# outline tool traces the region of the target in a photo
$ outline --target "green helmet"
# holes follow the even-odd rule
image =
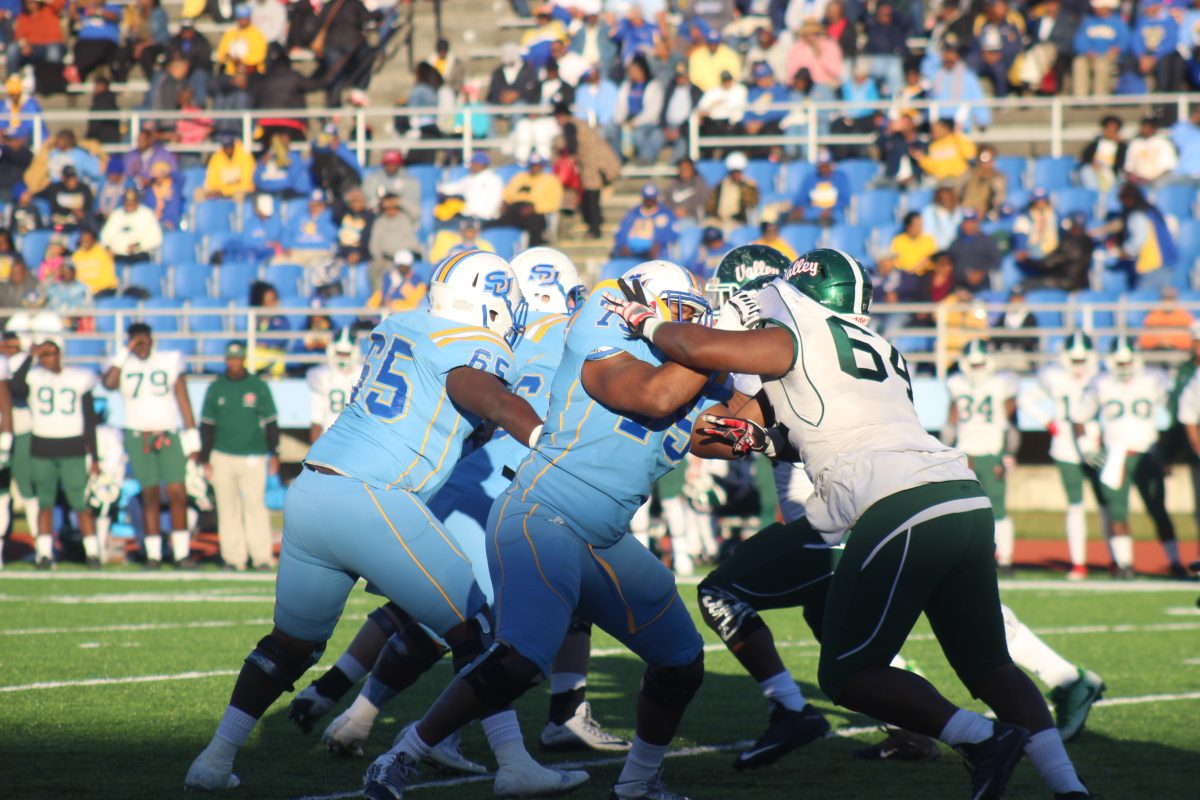
[[[761,283],[763,279],[771,279],[781,276],[791,263],[786,256],[768,245],[750,244],[734,248],[724,255],[713,276],[706,284],[705,291],[714,310],[718,309],[723,302],[737,292],[750,287],[751,282]]]
[[[1116,337],[1110,345],[1106,366],[1115,376],[1122,380],[1128,380],[1140,368],[1140,357],[1136,341],[1131,337]]]
[[[1069,335],[1064,342],[1060,357],[1062,366],[1069,371],[1077,378],[1082,380],[1096,371],[1096,355],[1092,339],[1086,332],[1076,331]]]
[[[959,362],[960,370],[972,381],[980,380],[988,376],[993,370],[994,365],[991,355],[989,343],[985,340],[976,338],[969,341],[964,348]]]
[[[873,284],[867,271],[859,261],[841,250],[822,248],[812,250],[802,255],[788,267],[784,275],[785,279],[803,294],[834,312],[863,318],[864,324],[868,317],[873,294]]]

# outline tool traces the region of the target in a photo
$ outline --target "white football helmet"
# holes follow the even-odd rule
[[[982,380],[991,374],[995,368],[988,344],[984,339],[973,339],[967,344],[960,359],[959,364],[960,369],[967,378],[973,382]]]
[[[350,335],[350,330],[348,326],[342,330],[338,337],[330,342],[326,348],[326,356],[327,364],[336,371],[347,372],[358,368],[359,360],[359,351]]]
[[[188,459],[186,463],[185,482],[185,490],[197,509],[202,512],[213,511],[214,505],[210,485],[206,478],[202,469],[195,461]]]
[[[506,260],[495,254],[479,250],[471,250],[447,258],[434,271],[429,290],[429,311],[434,316],[491,329],[502,336],[513,347],[523,334],[528,307],[512,269]]]
[[[1065,340],[1060,356],[1060,362],[1063,368],[1075,379],[1081,381],[1086,380],[1094,375],[1097,369],[1097,357],[1091,337],[1087,333],[1075,331]]]
[[[21,311],[8,318],[4,329],[17,334],[23,350],[28,350],[35,344],[45,340],[44,334],[61,333],[64,328],[61,318],[57,314],[47,311],[31,312]]]
[[[1118,337],[1113,342],[1105,362],[1106,369],[1121,381],[1128,381],[1141,369],[1141,358],[1135,340],[1131,337]]]
[[[531,311],[566,314],[573,313],[586,300],[587,290],[580,278],[576,267],[568,256],[554,249],[546,247],[536,247],[524,251],[513,258],[510,264]]]
[[[669,321],[689,321],[707,326],[711,326],[713,315],[712,308],[701,287],[691,272],[676,264],[663,260],[654,260],[641,263],[631,268],[622,277],[627,281],[637,279],[645,289],[648,298],[657,310],[660,318]],[[690,316],[684,311],[690,309]]]
[[[90,477],[85,490],[85,498],[89,506],[100,508],[110,507],[120,499],[122,489],[121,482],[110,476],[103,473]]]

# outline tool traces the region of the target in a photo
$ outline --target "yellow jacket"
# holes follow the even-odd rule
[[[919,155],[917,159],[921,167],[928,175],[936,180],[948,178],[959,178],[967,172],[971,161],[977,156],[977,147],[973,142],[961,133],[956,132],[942,138],[930,142],[927,153]]]
[[[204,187],[206,192],[219,193],[227,197],[242,194],[252,193],[255,187],[254,183],[255,163],[254,159],[243,147],[240,141],[236,141],[232,155],[227,155],[223,149],[218,149],[211,157],[207,166]]]
[[[261,71],[267,55],[267,43],[262,33],[252,25],[245,28],[234,27],[226,31],[221,37],[215,58],[218,63],[223,64],[226,74],[234,75],[237,71],[235,59],[248,68]]]
[[[692,83],[703,92],[721,85],[720,80],[720,73],[727,70],[737,81],[742,71],[741,57],[729,46],[722,44],[717,49],[715,53],[711,52],[703,45],[697,47],[691,52],[688,62],[688,73]]]
[[[537,214],[551,214],[561,210],[564,190],[561,182],[555,174],[544,172],[536,177],[527,172],[521,172],[512,177],[503,192],[503,201],[509,205],[519,202],[530,202]]]
[[[75,267],[78,280],[86,286],[93,295],[103,291],[117,289],[119,285],[113,257],[105,247],[97,243],[88,249],[79,248],[71,256],[71,261]]]

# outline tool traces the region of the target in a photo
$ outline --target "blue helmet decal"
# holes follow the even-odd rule
[[[511,292],[513,280],[512,276],[508,273],[498,270],[485,275],[483,290],[492,294],[498,297],[507,297]]]

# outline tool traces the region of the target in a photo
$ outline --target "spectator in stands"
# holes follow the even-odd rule
[[[31,275],[23,259],[17,257],[12,264],[7,282],[0,284],[0,308],[10,309],[15,308],[29,307],[36,304],[38,298],[37,283]]]
[[[161,161],[167,163],[171,172],[178,172],[177,159],[157,140],[154,126],[150,123],[146,123],[138,130],[135,148],[123,157],[125,179],[131,181],[139,188],[144,188],[151,180],[154,163]]]
[[[765,62],[776,77],[780,79],[791,74],[788,70],[788,55],[793,43],[791,32],[784,30],[778,33],[769,25],[764,25],[757,28],[756,37],[745,58],[746,70],[742,77],[751,78],[750,67],[760,62]]]
[[[421,189],[419,181],[406,171],[403,156],[399,150],[386,150],[382,156],[380,169],[369,172],[364,180],[362,188],[369,207],[373,210],[377,210],[381,200],[385,195],[392,194],[398,198],[400,210],[415,223],[419,222],[421,203]]]
[[[787,74],[793,76],[801,69],[807,69],[814,83],[834,89],[842,83],[843,59],[841,51],[837,44],[827,36],[820,22],[815,19],[807,19],[799,29],[799,34],[788,55],[787,64]]]
[[[829,152],[824,150],[819,153],[816,170],[804,179],[792,200],[791,218],[794,220],[829,226],[843,221],[845,211],[849,205],[852,193],[849,178],[837,168]]]
[[[251,0],[250,4],[251,12],[250,18],[252,26],[259,30],[268,44],[277,43],[281,45],[285,42],[288,28],[287,12],[284,4],[278,0]]]
[[[1036,274],[1043,270],[1040,263],[1059,247],[1059,225],[1057,215],[1050,203],[1048,194],[1044,188],[1034,188],[1028,207],[1013,223],[1011,246],[1018,266],[1023,272]]]
[[[9,75],[17,75],[25,64],[61,64],[66,51],[61,17],[65,0],[23,0],[21,13],[16,17],[12,30],[12,38],[6,50],[6,56]]]
[[[70,259],[79,280],[86,286],[93,297],[102,297],[114,294],[119,287],[119,283],[115,269],[115,261],[110,251],[98,240],[95,230],[89,227],[81,229],[78,244]]]
[[[6,229],[12,236],[19,236],[45,227],[45,222],[36,204],[33,203],[33,194],[26,189],[8,210],[6,217]]]
[[[923,229],[933,237],[939,250],[947,250],[958,234],[958,230],[962,220],[963,210],[959,205],[957,188],[953,183],[947,182],[939,185],[935,190],[932,203],[921,211]]]
[[[239,137],[230,132],[222,131],[217,138],[220,148],[212,154],[208,163],[202,193],[206,198],[232,198],[240,201],[245,195],[254,192],[255,163],[253,158],[243,147]]]
[[[919,299],[923,302],[941,303],[952,297],[956,287],[955,264],[953,257],[947,251],[940,251],[932,257],[933,267],[929,274],[928,279],[923,285],[923,294]],[[965,296],[969,299],[971,293],[967,292]]]
[[[596,9],[585,9],[580,23],[572,26],[572,33],[568,48],[570,56],[580,58],[589,65],[599,66],[605,76],[611,76],[618,59],[618,44],[612,37],[613,30],[604,16],[600,16],[598,4]]]
[[[80,180],[74,166],[66,165],[62,170],[60,180],[52,183],[41,194],[50,205],[50,226],[59,231],[74,232],[91,221],[94,207],[94,194],[90,188]]]
[[[1074,212],[1068,216],[1057,242],[1057,247],[1042,260],[1028,259],[1017,261],[1026,278],[1025,285],[1031,288],[1048,288],[1075,291],[1088,288],[1095,243],[1087,231],[1087,215],[1082,212]]]
[[[989,289],[992,276],[998,275],[1001,264],[1002,255],[995,241],[982,231],[978,212],[970,208],[964,208],[958,236],[950,245],[949,252],[956,266],[956,278],[959,285],[967,287],[973,294]]]
[[[976,146],[966,135],[955,129],[954,124],[950,119],[935,119],[931,125],[931,137],[923,152],[921,148],[914,148],[912,154],[925,174],[935,181],[955,180],[963,177],[970,167],[970,163],[977,155]]]
[[[732,72],[721,72],[719,85],[705,91],[696,104],[696,109],[700,117],[700,133],[706,136],[725,136],[741,134],[741,124],[748,102],[748,92],[745,86],[734,81]]]
[[[583,80],[577,88],[575,102],[575,113],[597,128],[615,151],[620,153],[620,131],[614,115],[618,98],[618,89],[612,82],[602,77],[598,68],[591,68],[584,76]]]
[[[566,29],[560,21],[554,17],[552,4],[544,3],[534,9],[534,26],[525,30],[520,41],[525,60],[537,68],[542,68],[550,58],[551,43],[568,41]]]
[[[1079,176],[1081,185],[1102,193],[1106,192],[1115,185],[1118,175],[1124,171],[1128,145],[1121,138],[1122,121],[1117,116],[1107,115],[1100,120],[1101,133],[1085,147],[1080,156]]]
[[[104,180],[97,191],[95,203],[96,214],[99,218],[104,219],[121,204],[126,187],[130,184],[125,179],[123,159],[114,157],[109,159],[105,172]]]
[[[770,247],[786,256],[789,260],[793,261],[799,257],[799,253],[781,236],[777,215],[770,211],[763,213],[763,218],[760,224],[760,235],[751,243]]]
[[[1043,0],[1030,9],[1029,26],[1029,44],[1018,64],[1018,79],[1028,93],[1056,95],[1062,84],[1062,66],[1069,58],[1079,20],[1072,13],[1064,13],[1059,0]]]
[[[267,50],[267,41],[260,30],[251,23],[252,9],[248,4],[241,4],[234,8],[234,26],[224,32],[218,44],[215,60],[227,78],[240,73],[261,72],[266,62]]]
[[[357,251],[365,259],[368,253],[371,226],[374,220],[374,213],[367,208],[365,196],[361,189],[355,187],[345,197],[345,206],[337,223],[337,242],[339,255],[345,256],[349,251]]]
[[[308,78],[296,70],[287,51],[278,45],[270,45],[263,74],[257,77],[250,88],[250,103],[254,109],[306,109],[308,92],[327,88],[329,81],[319,72]],[[263,124],[269,135],[285,134],[290,141],[305,139],[307,120],[286,118],[270,120],[270,125]]]
[[[24,173],[30,166],[33,160],[33,155],[28,149],[26,140],[21,137],[9,137],[0,131],[0,202],[12,202],[14,190],[19,186],[24,186]]]
[[[575,87],[582,79],[583,74],[594,67],[586,63],[577,65],[578,72],[572,72],[566,73],[570,79],[565,76],[562,62],[556,57],[551,59],[544,65],[539,82],[539,102],[543,105],[552,105],[556,102],[574,103]],[[554,41],[554,52],[566,56],[565,47],[561,42]],[[568,67],[572,66],[568,60]]]
[[[753,84],[748,91],[747,108],[742,119],[742,127],[747,135],[779,135],[783,132],[781,126],[788,113],[786,108],[770,108],[786,103],[789,98],[789,90],[777,82],[769,65],[764,62],[757,62],[751,69]],[[755,155],[767,156],[770,148],[756,148]]]
[[[1160,289],[1170,284],[1174,267],[1178,254],[1173,237],[1163,215],[1146,197],[1141,188],[1131,183],[1125,183],[1117,193],[1121,209],[1116,226],[1119,251],[1118,268],[1129,272],[1131,287],[1137,289]]]
[[[209,91],[209,83],[213,65],[213,54],[211,45],[206,38],[195,31],[193,20],[186,18],[180,21],[179,31],[169,42],[168,51],[172,56],[179,55],[186,59],[188,63],[187,79],[193,90],[196,102],[203,107],[206,103]]]
[[[1165,286],[1161,292],[1161,305],[1150,310],[1142,322],[1143,331],[1138,340],[1139,347],[1146,351],[1160,351],[1167,350],[1188,351],[1192,350],[1192,338],[1190,330],[1196,320],[1191,313],[1179,305],[1179,290],[1172,286]]]
[[[627,212],[620,224],[614,238],[613,257],[652,260],[666,255],[667,249],[676,237],[673,216],[659,202],[659,190],[653,183],[646,183],[641,190],[641,204]]]
[[[1011,288],[1007,301],[1008,306],[1000,316],[999,327],[1004,333],[993,333],[991,337],[991,345],[993,352],[1024,353],[1037,351],[1040,344],[1040,337],[1035,334],[1030,336],[1038,327],[1038,320],[1026,302],[1025,287],[1019,284]]]
[[[889,121],[876,140],[876,147],[883,165],[883,176],[886,182],[905,188],[910,188],[919,183],[922,174],[919,162],[913,153],[920,153],[920,142],[912,115],[908,113],[902,112]]]
[[[1178,160],[1174,145],[1167,135],[1160,131],[1157,121],[1150,116],[1141,120],[1138,136],[1129,141],[1124,166],[1129,179],[1138,183],[1153,184],[1168,176],[1177,166]]]
[[[908,30],[903,20],[897,20],[893,6],[889,3],[879,3],[875,8],[874,16],[865,23],[865,42],[861,53],[868,57],[870,77],[881,83],[885,96],[891,96],[902,89],[904,81],[903,64],[910,54],[907,44]]]
[[[985,98],[978,77],[967,68],[961,57],[957,37],[947,37],[944,41],[941,56],[941,65],[930,78],[928,98],[939,102],[939,113],[942,119],[956,121],[965,132],[975,127],[986,128],[991,122],[991,110],[982,104],[969,105]]]
[[[705,180],[697,171],[693,160],[685,157],[678,161],[676,176],[666,191],[665,201],[679,219],[697,221],[701,219],[705,210],[710,188]]]
[[[715,218],[723,225],[731,225],[735,222],[745,224],[748,220],[748,216],[757,208],[760,197],[760,192],[756,182],[744,174],[749,161],[742,152],[732,152],[725,159],[726,174],[708,197],[705,211],[707,216]]]
[[[438,109],[441,105],[443,82],[439,73],[428,63],[422,62],[416,65],[414,84],[403,106],[414,111],[407,115],[397,115],[395,122],[397,132],[411,136],[415,133],[420,139],[433,140],[441,138],[443,134],[439,127],[437,113],[422,109]],[[411,153],[410,158],[413,163],[434,163],[437,156],[437,150],[418,149]]]
[[[657,81],[650,79],[648,66],[643,56],[636,56],[627,68],[626,77],[618,91],[615,103],[613,119],[620,130],[627,132],[632,143],[636,161],[641,164],[654,164],[664,144],[662,120],[664,94],[662,85]]]
[[[265,372],[273,377],[282,377],[286,368],[285,356],[290,340],[285,336],[271,335],[290,331],[290,323],[287,317],[270,310],[280,307],[280,300],[277,288],[268,282],[256,281],[250,286],[250,307],[262,310],[254,317],[256,334],[254,372],[261,374]]]
[[[13,236],[6,230],[0,230],[0,281],[7,281],[12,264],[20,256],[13,243]]]
[[[479,221],[468,217],[460,218],[458,237],[448,241],[449,248],[443,258],[472,250],[482,250],[488,252],[495,252],[495,246],[481,236],[481,226]],[[439,246],[436,240],[434,247]],[[440,262],[440,258],[434,260]]]
[[[256,262],[272,257],[282,252],[282,244],[284,237],[284,226],[278,211],[278,205],[274,197],[268,194],[256,194],[253,199],[252,212],[244,221],[241,236],[226,243],[223,256],[226,261],[245,260]]]
[[[369,56],[366,44],[366,29],[370,14],[361,0],[346,0],[340,3],[327,1],[322,8],[316,20],[317,34],[308,46],[321,58],[324,72],[330,82],[326,95],[326,105],[331,108],[339,106],[343,90],[352,87],[364,90],[369,80],[369,69],[363,69],[363,60]]]
[[[271,138],[258,161],[254,176],[255,191],[270,194],[282,200],[285,200],[304,195],[308,182],[307,171],[299,158],[291,152],[288,146],[288,136],[276,132]]]
[[[659,30],[646,19],[640,1],[627,5],[625,14],[611,35],[618,48],[621,63],[628,63],[637,53],[650,54],[659,40]]]
[[[878,130],[877,118],[878,112],[872,105],[881,99],[875,82],[870,76],[871,66],[868,59],[860,58],[854,64],[852,71],[852,78],[843,82],[839,90],[840,99],[847,103],[841,114],[833,119],[831,128],[834,133],[843,134],[865,134]],[[865,149],[858,146],[847,146],[843,145],[835,148],[840,158],[860,157],[865,155]]]
[[[161,6],[160,0],[138,0],[134,3],[126,4],[121,25],[125,38],[125,43],[117,55],[119,74],[127,75],[132,64],[137,64],[148,81],[154,78],[154,67],[170,39],[167,13]]]
[[[60,314],[71,314],[90,308],[93,303],[92,295],[87,286],[78,280],[76,270],[71,262],[67,261],[63,266],[57,280],[51,282],[45,286],[45,308]]]
[[[93,152],[78,146],[74,132],[67,129],[58,132],[52,140],[44,144],[45,162],[42,166],[47,170],[50,181],[60,180],[63,167],[73,166],[82,180],[94,189],[99,185],[101,177],[101,162]]]
[[[562,132],[562,136],[559,160],[556,164],[556,173],[563,168],[571,170],[578,175],[580,195],[580,213],[587,227],[589,238],[600,239],[603,216],[600,199],[601,189],[617,180],[620,174],[620,159],[599,133],[571,115],[570,107],[560,103],[554,106],[554,117]]]
[[[996,97],[1007,96],[1010,84],[1009,75],[1018,56],[1021,52],[1023,38],[1025,34],[1025,22],[1020,14],[1010,8],[1007,0],[988,0],[982,13],[975,19],[975,33],[967,59],[968,64],[980,75],[989,79]]]
[[[1131,35],[1130,53],[1134,61],[1136,73],[1148,82],[1148,90],[1158,92],[1177,92],[1183,87],[1185,63],[1179,52],[1181,33],[1177,19],[1169,13],[1163,0],[1149,0],[1139,4],[1137,23]],[[1174,120],[1174,107],[1168,112]]]
[[[310,183],[313,187],[321,189],[330,197],[337,199],[361,183],[361,174],[357,164],[357,160],[340,141],[336,135],[328,132],[328,127],[312,144],[310,163]]]
[[[731,48],[722,42],[720,31],[710,30],[704,34],[704,44],[693,49],[688,58],[688,71],[693,84],[704,93],[723,85],[726,73],[732,76],[741,74],[742,68],[741,57]]]
[[[512,129],[512,155],[516,161],[527,161],[535,151],[548,160],[555,159],[555,143],[561,134],[561,129],[553,116],[534,112],[525,115],[516,121]],[[490,116],[485,112],[472,116],[472,125],[482,118],[490,124]],[[563,103],[570,106],[569,100],[557,99],[554,104]],[[485,136],[491,136],[489,131]]]
[[[730,249],[720,228],[715,226],[706,226],[702,233],[701,242],[694,260],[689,269],[702,281],[706,281],[713,276],[723,257]]]
[[[109,80],[104,75],[98,75],[93,82],[94,88],[88,111],[88,120],[84,138],[94,140],[103,144],[115,144],[123,141],[120,121],[116,114],[118,107],[115,93],[110,90]]]
[[[896,254],[888,249],[877,258],[877,272],[873,280],[875,288],[875,302],[898,303],[919,302],[925,300],[929,281],[917,274],[899,269],[896,262]],[[901,312],[895,312],[884,315],[872,314],[873,321],[882,335],[890,338],[913,320],[914,315]]]
[[[1200,104],[1193,104],[1190,108],[1190,116],[1188,120],[1181,120],[1174,125],[1169,132],[1170,138],[1178,153],[1178,164],[1173,174],[1193,180],[1200,177]]]
[[[153,211],[142,203],[140,195],[136,189],[130,187],[125,193],[122,206],[111,213],[100,232],[100,241],[113,255],[116,262],[123,265],[148,261],[163,242],[163,230]]]
[[[510,43],[502,47],[501,64],[493,71],[487,97],[488,105],[529,105],[537,103],[540,95],[537,71],[534,67],[521,59],[520,49],[516,44]]]
[[[32,94],[27,94],[20,75],[15,74],[9,76],[5,82],[6,101],[4,109],[7,113],[8,119],[7,123],[0,131],[7,139],[24,139],[27,147],[29,142],[35,138],[36,130],[44,140],[46,136],[46,128],[41,116],[42,110],[41,105]]]
[[[1113,79],[1121,58],[1129,49],[1130,33],[1126,24],[1115,11],[1119,6],[1119,0],[1092,0],[1091,5],[1093,13],[1085,17],[1076,32],[1073,44],[1074,56],[1072,67],[1073,92],[1077,96],[1104,96],[1112,93]]]
[[[178,230],[182,219],[183,207],[182,187],[178,176],[171,173],[165,163],[159,161],[153,168],[153,179],[144,192],[142,200],[145,206],[150,208],[164,230]]]
[[[381,287],[372,293],[366,304],[370,308],[383,308],[393,312],[412,310],[423,301],[428,291],[428,285],[414,270],[414,257],[412,251],[400,250],[394,254],[391,267],[383,274]]]
[[[503,211],[496,223],[525,230],[528,234],[528,243],[531,247],[545,244],[551,218],[561,210],[564,191],[561,181],[554,173],[546,170],[546,161],[535,152],[529,159],[526,170],[517,173],[510,179],[503,192]]]
[[[153,111],[174,112],[180,108],[180,92],[190,88],[188,76],[188,60],[178,53],[173,53],[167,62],[165,70],[157,76],[150,91],[150,106]],[[176,127],[178,119],[165,118],[158,121],[157,128],[162,136],[168,136]]]
[[[996,168],[996,149],[989,144],[979,149],[975,163],[969,170],[964,179],[962,191],[962,206],[973,208],[985,219],[994,214],[1005,201],[1007,194],[1007,176]]]
[[[389,193],[382,196],[380,201],[378,214],[373,221],[368,239],[368,250],[371,261],[368,269],[369,281],[372,291],[380,290],[383,273],[388,269],[395,254],[402,250],[417,252],[420,248],[417,236],[418,218],[405,211],[399,196]],[[431,253],[431,259],[436,263],[438,259]]]
[[[666,143],[671,149],[671,156],[676,162],[685,155],[687,151],[689,129],[688,122],[692,112],[702,96],[701,92],[690,83],[685,64],[681,62],[676,65],[673,80],[665,86],[662,121],[663,131]]]
[[[438,71],[446,85],[453,91],[457,93],[462,91],[464,82],[464,70],[462,60],[455,54],[450,51],[449,41],[443,37],[436,41],[434,51],[427,56],[425,61]]]
[[[85,81],[97,67],[114,63],[119,49],[121,36],[119,7],[106,4],[105,0],[84,0],[80,4],[71,6],[71,15],[79,27],[74,47],[74,77],[76,81]]]
[[[35,276],[39,285],[44,288],[48,283],[58,280],[63,265],[66,261],[67,251],[67,239],[61,234],[55,233],[47,244]]]
[[[440,184],[437,189],[441,196],[462,198],[461,215],[478,219],[485,225],[498,219],[500,215],[504,188],[503,181],[491,167],[491,161],[487,153],[477,152],[472,156],[468,168],[468,174],[460,179]]]
[[[895,268],[903,272],[919,276],[926,274],[931,269],[933,256],[939,249],[933,237],[925,231],[921,212],[911,211],[904,215],[901,229],[891,241],[890,245],[891,259]]]
[[[286,247],[293,250],[328,250],[334,247],[338,237],[338,231],[328,207],[325,193],[320,189],[314,189],[310,195],[305,214],[296,215],[288,221],[283,242]]]
[[[824,13],[822,19],[822,23],[827,36],[836,43],[842,55],[844,62],[852,61],[858,57],[858,39],[857,20],[847,19],[844,6],[841,0],[824,0]],[[855,8],[856,13],[866,13],[861,9]]]

